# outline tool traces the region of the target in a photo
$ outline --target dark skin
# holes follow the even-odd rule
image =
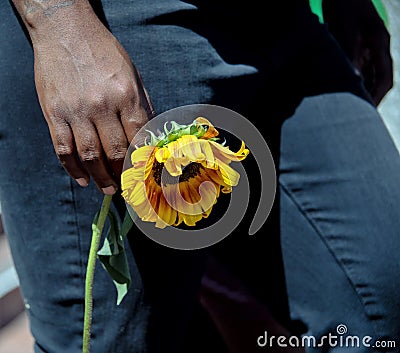
[[[25,23],[33,43],[35,80],[39,100],[48,125],[56,153],[67,172],[82,186],[87,186],[91,176],[102,193],[113,194],[118,187],[124,159],[128,144],[153,113],[151,104],[138,72],[124,48],[99,20],[87,0],[13,0],[15,5]]]
[[[367,0],[323,0],[323,10],[324,18],[329,30],[333,35],[361,75],[375,105],[378,106],[386,94],[393,87],[393,65],[390,50],[390,35],[371,1]]]

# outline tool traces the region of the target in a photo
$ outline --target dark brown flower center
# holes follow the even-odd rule
[[[165,186],[167,184],[176,184],[180,182],[188,181],[192,178],[200,174],[204,167],[199,163],[194,162],[189,164],[183,169],[182,173],[179,177],[175,177],[170,174],[166,169],[163,171],[164,167],[164,163],[159,163],[158,161],[154,161],[152,169],[153,178],[160,187],[162,182]]]

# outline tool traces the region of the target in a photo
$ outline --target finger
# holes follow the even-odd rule
[[[142,127],[146,124],[153,114],[145,96],[144,91],[142,91],[142,95],[139,103],[130,102],[126,104],[120,111],[121,120],[127,139],[130,144],[136,136],[135,143],[139,144],[144,141],[140,141],[136,135]]]
[[[108,169],[107,165],[104,159],[104,154],[100,140],[96,130],[92,124],[89,123],[84,125],[73,124],[72,128],[78,153],[83,165],[93,179],[100,190],[105,194],[111,195],[114,194],[117,188],[117,184],[114,180],[111,173]]]
[[[124,160],[127,150],[128,145],[128,141],[123,128],[120,121],[115,114],[114,117],[107,120],[103,119],[96,123],[96,127],[100,138],[101,144],[107,159],[107,162],[111,169],[113,173],[114,179],[116,179],[119,185]]]
[[[144,86],[142,78],[139,72],[135,69],[135,78],[137,83],[135,86],[136,90],[132,89],[132,95],[127,95],[128,99],[125,101],[121,102],[121,107],[120,112],[122,124],[129,143],[131,143],[133,139],[141,128],[144,125],[152,118],[155,116],[154,108],[147,90]]]
[[[64,121],[56,125],[51,126],[50,133],[56,154],[67,173],[73,178],[75,179],[80,186],[85,187],[89,184],[89,176],[88,174],[82,165],[78,157],[74,139],[72,131],[70,126]]]

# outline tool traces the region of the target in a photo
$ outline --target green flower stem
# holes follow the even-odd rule
[[[82,353],[90,353],[90,340],[92,320],[93,304],[93,290],[94,274],[97,257],[97,254],[100,243],[102,231],[109,212],[109,210],[112,199],[112,195],[105,195],[102,204],[97,221],[92,228],[92,237],[86,273],[85,288],[85,297],[84,320],[83,340]]]

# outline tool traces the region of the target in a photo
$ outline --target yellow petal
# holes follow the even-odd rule
[[[131,160],[133,165],[134,164],[140,162],[146,162],[150,157],[153,152],[156,148],[155,146],[143,146],[139,148],[134,150],[131,155]]]
[[[194,185],[193,182],[185,181],[182,182],[181,182],[177,185],[178,189],[177,192],[181,193],[180,194],[186,202],[194,203],[200,200],[200,197],[197,197],[197,201],[196,200],[196,195],[193,195],[193,202],[192,199],[192,192],[194,187],[192,186]],[[192,181],[194,179],[190,180]]]
[[[124,171],[121,176],[121,183],[122,189],[124,189],[129,188],[132,182],[137,181],[144,181],[146,178],[146,168],[144,165],[143,167],[137,168],[132,167]]]
[[[165,221],[170,225],[174,225],[176,221],[177,212],[176,209],[176,205],[175,196],[173,192],[173,190],[170,185],[163,187],[164,196],[165,198],[166,204],[169,209],[169,216],[168,220],[166,217]]]
[[[164,166],[167,170],[172,176],[178,176],[182,174],[182,167],[180,163],[177,163],[177,162],[172,156],[165,161]]]
[[[232,187],[230,186],[224,186],[221,190],[221,192],[227,194],[232,192]]]
[[[212,211],[212,207],[211,207],[203,213],[203,218],[207,218],[211,212]]]
[[[214,205],[216,203],[217,199],[217,191],[214,184],[210,181],[204,181],[200,186],[201,196],[201,200],[200,202],[203,213],[204,212]]]
[[[204,160],[205,156],[202,152],[201,147],[199,141],[197,137],[192,135],[185,135],[183,136],[177,140],[179,148],[181,149],[182,154],[190,159],[190,161],[194,162],[198,162],[202,160]]]
[[[142,182],[138,182],[133,188],[129,189],[127,198],[127,202],[133,207],[134,207],[146,201],[147,197],[146,193],[145,184]]]
[[[213,150],[214,156],[219,159],[223,161],[225,163],[230,163],[227,161],[241,161],[245,158],[246,158],[249,153],[249,150],[245,148],[245,146],[244,142],[242,142],[241,147],[238,152],[232,152],[229,148],[218,143],[214,141],[209,141]]]
[[[185,224],[189,226],[195,226],[198,221],[202,219],[202,214],[198,215],[194,215],[182,214],[182,217]]]
[[[235,154],[237,158],[238,157],[240,161],[247,157],[248,153],[249,155],[249,150],[245,148],[245,144],[242,140],[241,147]]]
[[[147,196],[149,202],[148,203],[148,207],[147,213],[145,213],[143,217],[141,217],[143,221],[154,222],[156,221],[158,217],[157,215],[160,202],[160,196],[159,192],[156,191],[156,187],[153,186],[155,185],[151,185],[155,188],[149,189],[150,191]]]
[[[191,215],[198,215],[202,213],[201,205],[200,203],[201,199],[197,187],[190,182],[181,182],[176,190],[178,192],[180,192],[180,195],[176,195],[176,199],[182,197],[183,199],[180,203],[180,207],[176,209],[180,212]]]
[[[227,164],[226,164],[221,161],[217,160],[221,174],[222,177],[225,183],[230,186],[235,186],[239,183],[240,174],[232,168]]]
[[[219,170],[209,169],[205,169],[205,172],[210,180],[217,184],[224,186],[227,186],[227,184],[225,183],[220,171]]]
[[[160,197],[160,202],[157,214],[158,214],[158,216],[155,227],[163,229],[168,225],[167,220],[169,220],[170,214],[170,208],[168,204],[166,202],[164,198],[161,194]]]
[[[122,190],[126,190],[134,186],[137,182],[137,181],[133,176],[133,175],[135,172],[133,168],[129,168],[122,173],[121,178],[121,186]]]
[[[160,163],[164,163],[170,156],[171,155],[168,149],[168,148],[163,147],[163,148],[158,149],[155,155],[156,160]]]
[[[204,156],[204,160],[202,164],[204,166],[207,168],[214,168],[215,164],[215,161],[213,152],[210,144],[209,141],[205,140],[199,140],[202,152],[203,152]]]
[[[177,141],[179,140],[171,142],[165,147],[167,147],[171,157],[176,158],[180,158],[182,155],[179,144]]]

